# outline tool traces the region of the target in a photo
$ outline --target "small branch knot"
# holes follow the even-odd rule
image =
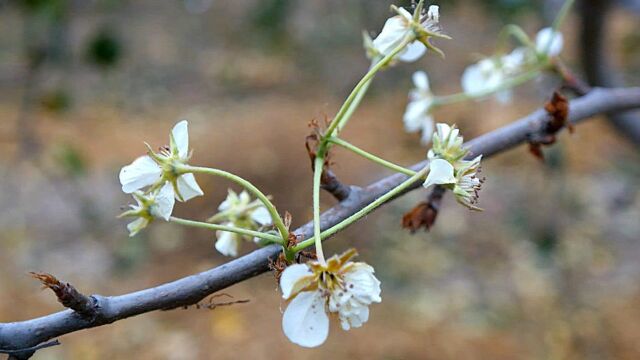
[[[90,318],[95,318],[97,314],[95,306],[96,302],[95,300],[88,296],[84,295],[75,289],[71,284],[61,282],[53,275],[45,273],[30,272],[31,276],[41,282],[45,288],[52,290],[55,294],[59,302],[64,306],[73,310],[83,317]]]
[[[331,164],[330,158],[330,154],[327,152],[324,163],[321,178],[321,188],[334,196],[339,201],[345,201],[349,196],[351,191],[350,187],[341,183],[335,174],[330,168]],[[307,136],[305,140],[305,146],[311,162],[312,170],[316,156],[317,152],[316,152],[320,137],[319,133],[316,129],[312,134]],[[314,127],[314,122],[312,122],[311,127]]]

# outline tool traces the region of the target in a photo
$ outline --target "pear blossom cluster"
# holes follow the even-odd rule
[[[508,103],[512,96],[511,86],[507,86],[510,80],[533,68],[549,58],[558,56],[563,49],[563,37],[561,33],[550,28],[545,28],[537,32],[535,44],[531,46],[521,46],[504,55],[496,55],[482,59],[478,62],[467,67],[461,77],[461,83],[464,93],[471,97],[481,98],[491,94],[501,103]],[[421,143],[426,146],[431,142],[434,126],[433,111],[437,105],[438,99],[432,92],[427,74],[423,71],[416,71],[412,77],[414,87],[409,93],[409,100],[403,118],[404,127],[407,132],[412,133],[421,132]],[[365,46],[369,54],[374,53],[376,40],[372,41],[365,38]],[[433,23],[437,23],[439,19],[437,7],[431,6],[434,10],[432,15]],[[387,34],[383,31],[378,38]],[[406,49],[410,55],[410,47]]]
[[[135,218],[127,226],[130,236],[135,236],[156,218],[216,230],[215,250],[226,256],[237,257],[244,242],[253,242],[259,245],[278,243],[283,247],[282,257],[274,268],[280,270],[279,285],[283,298],[288,304],[282,318],[283,333],[291,342],[304,347],[317,347],[328,339],[331,318],[337,319],[344,331],[360,327],[369,320],[369,306],[381,302],[381,283],[375,275],[374,268],[364,262],[353,261],[358,252],[352,249],[324,260],[320,219],[319,191],[323,159],[317,154],[314,178],[314,237],[299,242],[289,230],[290,218],[282,219],[268,197],[249,182],[235,175],[215,169],[190,167],[188,124],[185,119],[177,123],[171,131],[169,145],[154,153],[147,144],[148,152],[120,170],[119,177],[123,192],[132,195],[136,203],[120,216]],[[510,95],[506,82],[560,54],[563,46],[562,34],[550,28],[544,28],[537,34],[535,44],[519,47],[504,55],[494,55],[468,67],[462,76],[463,93],[452,96],[445,102],[434,95],[426,71],[415,71],[412,77],[413,85],[403,119],[404,129],[409,132],[421,132],[422,144],[432,144],[427,156],[429,162],[428,169],[412,172],[359,149],[355,152],[372,161],[413,176],[404,183],[409,184],[426,176],[423,185],[426,189],[438,185],[452,191],[458,203],[472,210],[482,210],[478,206],[479,193],[485,180],[480,176],[482,155],[472,157],[457,127],[435,122],[432,114],[434,107],[457,100],[482,97],[494,93],[499,100],[506,101]],[[397,63],[416,61],[429,50],[442,55],[442,51],[430,43],[433,38],[450,38],[441,30],[439,7],[433,4],[426,9],[422,0],[412,10],[392,6],[395,15],[387,19],[379,35],[373,38],[364,32],[364,45],[367,55],[372,61],[372,67],[342,106],[347,109],[358,101],[350,100],[367,86],[360,85],[372,79],[375,72]],[[218,212],[204,223],[171,217],[176,200],[184,202],[203,194],[192,171],[226,177],[247,189],[259,199],[253,199],[247,191],[236,192],[230,189],[226,198],[218,207]],[[302,263],[296,263],[296,253],[310,245],[309,241],[315,243],[317,259]],[[370,204],[367,211],[407,189],[400,185]],[[350,111],[340,111],[334,120],[339,126],[349,118]],[[367,214],[357,213],[334,227],[349,225]],[[321,136],[337,136],[329,130]],[[275,225],[278,232],[267,230]]]
[[[315,261],[311,261],[305,264],[293,264],[286,268],[280,277],[280,286],[283,298],[289,302],[283,316],[282,324],[285,335],[294,343],[304,347],[316,347],[325,342],[329,332],[329,315],[337,315],[343,330],[360,327],[369,319],[369,305],[381,302],[381,294],[380,281],[374,276],[374,269],[366,263],[350,261],[358,254],[353,248],[340,255],[335,255],[327,260],[325,264]]]
[[[481,96],[496,91],[495,98],[502,103],[508,103],[511,99],[511,91],[508,89],[500,89],[507,81],[536,65],[542,60],[546,58],[558,56],[562,50],[563,46],[563,37],[561,33],[550,28],[544,28],[538,32],[536,36],[535,47],[530,47],[522,46],[505,55],[495,55],[491,57],[485,58],[467,68],[464,72],[461,79],[461,85],[465,93],[471,96]]]
[[[138,205],[132,205],[132,209],[120,215],[137,218],[127,226],[132,237],[144,228],[155,218],[159,217],[169,221],[175,202],[174,198],[180,201],[186,201],[204,194],[196,181],[194,175],[180,170],[180,166],[186,165],[190,157],[189,148],[188,121],[182,120],[173,127],[170,136],[170,145],[161,149],[158,153],[153,152],[149,147],[148,154],[137,158],[130,164],[122,168],[119,174],[119,179],[124,193],[132,194]]]
[[[270,214],[262,202],[258,200],[251,200],[250,196],[245,190],[238,194],[229,189],[227,198],[218,206],[219,212],[208,220],[211,222],[216,222],[224,225],[253,230],[257,230],[261,228],[272,224],[272,219]],[[214,246],[222,255],[236,257],[238,255],[242,241],[253,241],[260,244],[260,239],[247,237],[237,233],[219,230],[216,233],[217,240]]]
[[[466,160],[469,154],[469,150],[463,147],[463,137],[459,134],[459,130],[455,126],[450,126],[443,123],[436,124],[437,131],[433,135],[433,145],[427,155],[430,162],[430,171],[423,185],[426,189],[433,185],[440,185],[451,190],[459,203],[473,210],[482,210],[477,206],[480,188],[484,180],[479,177],[481,155],[470,160]]]

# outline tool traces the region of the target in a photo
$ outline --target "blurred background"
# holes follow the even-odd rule
[[[368,66],[361,44],[361,30],[378,32],[389,15],[389,1],[201,0],[0,1],[0,322],[11,322],[48,314],[62,307],[26,273],[45,270],[77,286],[82,292],[114,295],[142,289],[217,266],[228,260],[214,250],[214,234],[157,221],[135,238],[127,238],[126,221],[115,218],[132,199],[119,191],[118,170],[145,151],[143,140],[156,147],[167,143],[169,130],[179,119],[190,119],[192,164],[218,167],[244,176],[272,196],[279,209],[293,213],[295,227],[311,218],[311,174],[304,144],[308,121],[332,115]],[[554,147],[545,149],[546,163],[539,162],[523,146],[485,162],[483,172],[488,179],[481,195],[482,214],[467,211],[447,196],[434,230],[412,235],[400,228],[401,215],[427,196],[418,190],[381,209],[326,244],[328,254],[357,246],[362,260],[374,265],[382,282],[383,303],[372,306],[370,320],[364,327],[345,333],[334,323],[326,345],[309,351],[289,343],[281,331],[282,303],[272,274],[265,274],[223,291],[235,299],[249,299],[249,303],[207,310],[194,309],[152,313],[60,338],[64,345],[40,351],[35,359],[207,359],[211,358],[298,359],[640,359],[640,167],[638,148],[612,129],[604,118],[582,124],[573,135],[563,133]],[[349,141],[397,163],[409,165],[426,157],[418,135],[405,133],[401,121],[413,70],[427,70],[435,94],[458,93],[460,73],[481,54],[491,54],[502,25],[517,21],[530,34],[549,24],[562,1],[490,0],[441,0],[441,26],[454,40],[437,42],[447,55],[446,61],[431,54],[415,63],[398,66],[380,74],[343,136]],[[468,139],[491,130],[542,106],[557,81],[543,79],[518,88],[513,103],[505,106],[490,100],[438,109],[436,120],[458,124]],[[640,26],[637,1],[619,1],[608,14],[607,53],[630,84],[640,80]],[[202,176],[197,178],[207,195],[175,207],[176,215],[202,220],[213,214],[227,192],[227,182]],[[335,171],[345,183],[363,185],[391,173],[341,150],[334,151]],[[566,62],[579,72],[577,11],[564,24]],[[334,200],[323,194],[323,207],[333,206]],[[254,245],[246,243],[242,251],[250,252]]]

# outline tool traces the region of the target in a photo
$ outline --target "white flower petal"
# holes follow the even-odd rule
[[[252,211],[251,215],[251,219],[261,225],[268,225],[272,223],[272,218],[269,212],[266,207],[262,206],[259,207]]]
[[[407,132],[416,132],[422,129],[424,122],[424,118],[428,116],[427,112],[430,106],[430,102],[419,100],[417,101],[413,101],[408,104],[405,112],[403,118],[404,127]]]
[[[493,90],[494,89],[502,84],[504,80],[504,74],[496,65],[492,59],[483,59],[483,60],[466,68],[461,79],[461,85],[465,93],[472,96],[477,96],[484,92]]]
[[[160,189],[158,193],[155,197],[155,205],[153,208],[153,215],[162,218],[167,221],[168,221],[171,215],[175,202],[175,197],[173,187],[169,182],[166,182],[164,186]]]
[[[162,171],[158,164],[153,159],[148,156],[141,156],[133,161],[130,165],[124,166],[119,173],[119,179],[121,183],[123,192],[130,193],[155,183],[160,178]]]
[[[215,248],[222,254],[226,256],[237,257],[239,252],[240,242],[239,236],[237,234],[225,231],[216,231],[217,240],[215,244]]]
[[[283,330],[286,336],[294,343],[304,347],[315,347],[321,345],[326,340],[329,330],[329,319],[325,311],[324,299],[319,291],[300,292],[291,302],[285,311],[283,317]]]
[[[380,291],[381,293],[380,282],[374,275],[374,269],[366,263],[359,262],[354,264],[350,270],[344,276],[346,290],[357,300],[366,306],[372,302],[381,302]]]
[[[191,173],[187,173],[182,175],[177,178],[177,185],[178,191],[183,201],[187,201],[197,196],[203,195],[203,192],[197,183],[193,174]],[[177,195],[176,193],[176,199],[181,200]]]
[[[301,290],[311,281],[313,274],[307,265],[301,264],[292,264],[283,271],[280,278],[280,285],[284,300],[287,299]],[[305,278],[309,278],[309,281],[307,282]]]
[[[424,182],[423,186],[427,188],[432,185],[452,184],[456,184],[456,179],[454,176],[454,169],[452,165],[447,161],[442,159],[436,159],[430,162],[430,171],[425,182]]]
[[[243,190],[240,194],[239,196],[239,200],[241,204],[245,205],[249,203],[251,200],[250,196],[247,191]]]
[[[422,42],[418,41],[414,41],[406,46],[405,50],[404,50],[398,55],[398,59],[405,62],[413,62],[417,60],[425,54],[427,50],[427,48]]]
[[[131,237],[135,236],[138,232],[145,228],[149,223],[149,220],[145,218],[141,217],[139,217],[133,221],[128,224],[127,223],[127,228],[130,234],[129,236]]]
[[[431,5],[428,9],[427,16],[432,19],[436,22],[439,22],[440,15],[439,12],[439,6],[435,5]]]
[[[441,141],[445,141],[450,138],[449,137],[451,132],[451,128],[448,124],[444,123],[438,123],[437,125],[436,123],[437,133],[439,137],[440,137]]]
[[[352,309],[345,311],[340,312],[339,316],[343,330],[347,331],[351,328],[356,328],[361,327],[364,323],[368,321],[369,315],[369,308],[366,306],[359,306]],[[349,309],[346,306],[345,309]]]
[[[409,11],[402,7],[398,7],[397,10],[400,16],[406,20],[407,21],[411,21],[413,18],[413,16]]]
[[[483,77],[479,67],[477,64],[473,64],[465,69],[462,76],[461,81],[461,85],[464,92],[468,94],[472,95],[481,91],[484,89],[483,82]]]
[[[503,56],[501,60],[503,69],[507,74],[515,74],[519,72],[525,64],[529,53],[529,48],[525,47],[520,47],[515,49],[507,55]]]
[[[403,39],[409,31],[407,16],[408,15],[411,20],[411,16],[405,9],[399,8],[403,15],[397,15],[387,19],[380,33],[373,41],[374,48],[383,55],[388,55],[395,48],[400,45]]]
[[[182,159],[187,159],[189,148],[188,121],[186,120],[182,120],[175,125],[172,130],[172,135],[176,146],[178,150],[179,157]]]
[[[231,203],[229,199],[227,198],[219,205],[218,210],[220,211],[224,211],[230,208],[231,207]]]
[[[556,56],[562,51],[563,45],[563,37],[561,33],[556,31],[549,27],[547,27],[539,31],[536,36],[536,50],[541,53],[545,53],[549,56]]]
[[[421,90],[427,91],[430,90],[429,80],[427,75],[426,72],[422,71],[416,71],[412,76],[413,84],[414,82],[415,87]]]

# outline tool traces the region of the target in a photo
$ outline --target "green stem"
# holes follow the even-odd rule
[[[401,51],[410,43],[415,40],[415,35],[412,34],[407,36],[402,42],[387,55],[369,69],[369,70],[358,83],[351,92],[341,107],[328,128],[325,133],[324,139],[333,135],[333,133],[338,127],[338,131],[342,129],[355,109],[351,107],[351,104],[358,99],[360,91],[367,89],[370,81],[376,74],[379,70],[385,66]],[[322,143],[326,145],[326,139]]]
[[[575,0],[566,0],[557,15],[552,24],[552,28],[553,32],[554,35],[566,18]],[[548,54],[550,48],[554,40],[554,36],[552,36],[544,47],[544,54]]]
[[[265,205],[260,202],[256,202],[245,207],[229,209],[224,211],[221,211],[208,218],[205,222],[211,223],[215,223],[229,218],[230,215],[240,213],[245,214],[260,207]]]
[[[265,206],[269,212],[273,220],[274,224],[278,230],[282,238],[282,243],[286,243],[288,240],[289,232],[282,219],[278,213],[276,208],[266,195],[261,192],[258,188],[248,181],[234,174],[222,170],[204,167],[199,167],[187,165],[184,165],[175,170],[182,172],[200,173],[222,177],[238,184],[250,192],[254,196],[258,198]]]
[[[535,78],[539,73],[542,67],[537,67],[529,71],[518,75],[509,79],[496,88],[489,89],[472,94],[468,94],[463,92],[444,96],[434,97],[433,106],[441,106],[485,97],[492,94],[518,86]]]
[[[202,228],[211,230],[232,232],[235,233],[248,236],[255,237],[269,241],[273,243],[282,244],[284,243],[282,239],[278,236],[251,230],[230,226],[209,223],[190,220],[174,217],[172,216],[169,221],[179,224],[187,226]]]
[[[576,0],[566,0],[555,19],[552,25],[552,29],[555,31],[556,30],[561,26],[575,1]]]
[[[389,169],[409,176],[413,176],[416,172],[383,159],[376,156],[359,148],[348,142],[336,137],[330,137],[329,141],[346,149],[369,160]]]
[[[341,121],[338,125],[336,129],[336,133],[339,133],[343,128],[351,117],[355,111],[359,106],[361,102],[368,90],[374,78],[371,78],[361,87],[354,98],[349,107],[342,117]],[[369,69],[372,69],[375,65],[382,60],[379,60],[378,62],[372,63]]]
[[[514,24],[510,24],[505,26],[502,30],[499,35],[498,45],[500,49],[507,46],[507,40],[509,36],[513,36],[516,39],[523,45],[532,49],[535,49],[535,44],[531,41],[529,37],[526,33],[520,26]]]
[[[378,198],[362,209],[334,226],[326,230],[320,234],[314,233],[314,237],[305,240],[299,243],[290,250],[295,251],[300,251],[314,244],[322,243],[320,241],[340,231],[365,216],[378,207],[404,191],[428,173],[430,167],[425,167],[425,168],[417,172],[412,176],[396,187]]]
[[[324,159],[321,157],[316,157],[314,161],[313,191],[313,215],[314,233],[316,252],[317,257],[320,264],[326,264],[323,252],[321,239],[320,218],[320,187],[321,179],[324,163]]]
[[[401,51],[411,42],[415,40],[415,35],[407,35],[403,41],[387,55],[371,66],[369,70],[358,83],[351,92],[341,107],[326,131],[316,151],[316,157],[314,161],[313,192],[313,210],[314,238],[317,239],[316,244],[316,254],[320,263],[324,264],[325,260],[322,248],[320,224],[320,194],[321,178],[324,165],[324,160],[329,144],[329,139],[333,133],[341,131],[358,106],[376,73],[390,62]]]

